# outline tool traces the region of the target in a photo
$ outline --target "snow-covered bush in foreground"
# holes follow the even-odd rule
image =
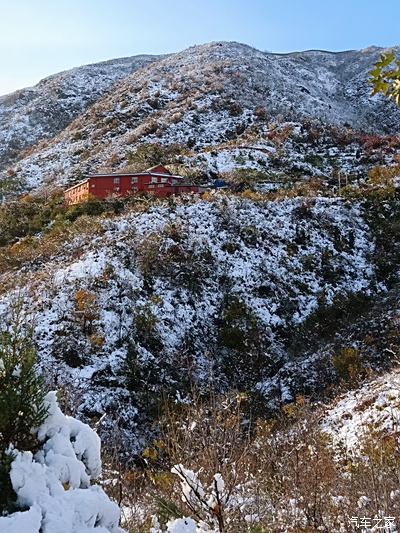
[[[101,474],[100,440],[96,433],[87,425],[71,417],[66,416],[60,411],[54,391],[46,394],[45,403],[49,414],[37,431],[38,440],[42,443],[39,451],[33,455],[31,452],[16,452],[10,474],[12,485],[17,497],[17,504],[23,510],[4,517],[0,517],[0,532],[7,533],[124,533],[118,526],[120,513],[118,506],[110,501],[108,497],[99,486],[91,485],[91,480],[96,478]]]
[[[177,464],[170,470],[180,478],[182,495],[182,500],[199,520],[196,522],[191,518],[185,517],[174,520],[170,520],[167,524],[166,533],[215,533],[225,531],[224,518],[224,510],[228,503],[229,497],[233,495],[227,491],[225,487],[225,483],[220,473],[214,474],[211,485],[205,490],[197,474],[191,470],[185,468],[182,464]],[[157,518],[153,516],[153,523],[150,533],[163,533]]]
[[[185,517],[174,520],[170,520],[167,524],[167,529],[165,533],[217,533],[213,530],[209,530],[205,525],[205,529],[202,525],[196,525],[195,521],[189,517]],[[163,533],[163,530],[161,529],[157,518],[153,517],[153,523],[150,529],[150,533]]]

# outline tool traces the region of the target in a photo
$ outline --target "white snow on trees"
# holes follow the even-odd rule
[[[45,403],[48,409],[48,415],[37,431],[38,439],[42,442],[40,450],[36,453],[16,451],[10,474],[12,485],[17,495],[17,503],[23,511],[0,518],[0,532],[8,533],[124,533],[118,526],[120,513],[118,506],[112,502],[100,487],[90,483],[101,474],[100,440],[96,433],[87,425],[62,413],[58,405],[55,392],[51,392],[46,395]]]

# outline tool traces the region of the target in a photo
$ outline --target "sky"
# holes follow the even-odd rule
[[[176,52],[195,44],[224,40],[243,42],[264,51],[286,52],[310,49],[341,50],[364,48],[373,45],[386,47],[400,44],[400,0],[14,0],[0,0],[0,94],[33,85],[46,76],[76,66],[114,58],[145,53],[156,54]]]

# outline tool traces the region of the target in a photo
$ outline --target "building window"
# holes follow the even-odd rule
[[[120,183],[120,178],[118,177],[114,177],[113,179],[114,185],[119,185]]]
[[[161,183],[167,183],[168,179],[169,178],[161,178]]]
[[[133,187],[133,191],[136,192],[138,191],[138,187]]]
[[[138,177],[132,177],[131,179],[131,183],[134,184],[138,183]]]
[[[158,182],[158,178],[156,177],[151,177],[151,183],[156,183]]]
[[[160,183],[159,185],[158,183],[158,188],[163,188],[164,186],[164,184]]]
[[[154,189],[154,185],[150,184],[148,185],[148,189]]]

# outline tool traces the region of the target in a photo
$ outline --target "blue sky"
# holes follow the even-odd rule
[[[82,64],[142,53],[164,53],[178,51],[192,45],[218,40],[233,40],[246,43],[262,50],[281,52],[314,48],[332,50],[359,49],[370,45],[389,46],[400,43],[400,0],[274,0],[38,0],[0,0],[0,94],[31,85],[50,74]]]

